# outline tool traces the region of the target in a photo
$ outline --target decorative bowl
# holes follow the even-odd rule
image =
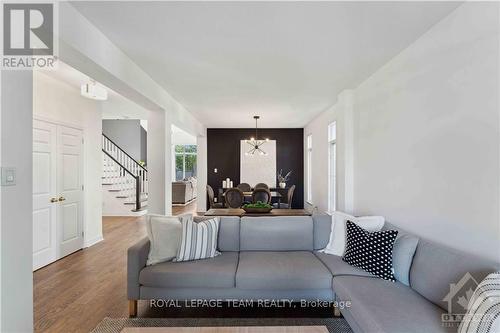
[[[243,210],[248,213],[268,213],[273,209],[272,207],[266,208],[257,208],[243,207]]]

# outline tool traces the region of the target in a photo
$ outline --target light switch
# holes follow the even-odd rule
[[[218,171],[216,167],[214,170],[214,173],[217,173]]]
[[[2,167],[1,170],[1,185],[4,186],[9,186],[16,185],[16,169],[11,167]]]

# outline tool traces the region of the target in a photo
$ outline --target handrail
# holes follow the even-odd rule
[[[106,151],[103,148],[102,151],[122,169],[135,179],[135,211],[139,211],[141,208],[141,196],[140,198],[141,192],[140,193],[141,184],[141,176],[137,176],[135,175],[125,167]]]
[[[131,176],[134,178],[138,177],[140,176],[137,176],[130,171],[118,161],[110,154],[105,150],[103,148],[102,151],[124,170]]]
[[[147,172],[147,169],[142,165],[138,162],[132,157],[124,150],[112,140],[107,136],[103,133],[102,132],[102,136],[103,136],[115,146],[128,157],[136,164],[145,171]]]

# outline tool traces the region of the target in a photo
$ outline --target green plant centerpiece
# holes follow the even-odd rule
[[[263,201],[258,201],[255,203],[251,203],[243,205],[243,209],[248,213],[267,213],[271,211],[272,210],[272,206],[270,204],[262,202]]]

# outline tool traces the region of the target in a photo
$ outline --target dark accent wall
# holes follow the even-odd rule
[[[233,181],[235,187],[240,181],[240,140],[248,139],[255,135],[255,129],[207,129],[207,166],[208,172],[207,179],[207,183],[214,188],[216,193],[221,186],[223,180],[229,177]],[[295,184],[296,188],[293,200],[293,208],[303,208],[304,204],[304,178],[303,128],[296,129],[259,129],[259,138],[268,138],[272,140],[276,140],[276,168],[278,173],[281,168],[285,173],[292,169],[291,179],[286,186]],[[218,168],[218,172],[214,173],[214,168]]]

